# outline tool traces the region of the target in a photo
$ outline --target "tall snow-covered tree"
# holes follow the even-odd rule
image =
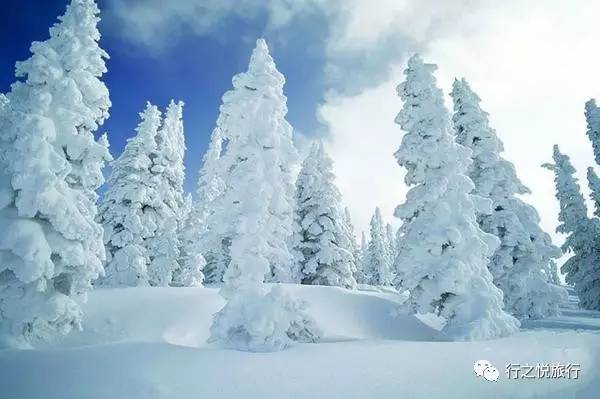
[[[553,151],[553,164],[543,165],[554,172],[555,178],[556,196],[560,206],[558,232],[567,235],[562,247],[563,252],[573,254],[562,266],[561,270],[565,275],[566,282],[573,285],[580,301],[580,306],[584,308],[600,310],[600,248],[598,244],[598,238],[600,234],[600,227],[597,218],[592,219],[587,216],[587,208],[576,177],[574,176],[575,171],[568,156],[561,153],[559,147],[555,145]],[[590,180],[590,187],[595,199],[596,179],[592,170],[588,176]]]
[[[586,133],[588,137],[592,144],[593,152],[595,159],[596,163],[600,166],[600,107],[596,106],[596,100],[592,99],[585,103],[585,114],[587,125],[587,129]]]
[[[553,260],[561,256],[560,249],[552,244],[550,236],[540,228],[540,219],[535,209],[517,196],[530,193],[517,176],[513,164],[502,157],[503,144],[489,124],[488,115],[480,106],[480,98],[474,93],[464,78],[454,82],[451,94],[454,102],[454,110],[453,121],[456,132],[456,142],[472,150],[472,163],[467,171],[475,186],[474,194],[490,200],[492,204],[492,213],[478,213],[478,221],[482,230],[499,238],[500,245],[490,260],[488,267],[494,279],[494,284],[503,291],[505,308],[509,312],[520,319],[548,317],[559,313],[559,305],[567,299],[566,291],[552,284],[546,274],[554,264]]]
[[[415,312],[433,312],[447,320],[443,330],[450,337],[463,340],[480,339],[508,335],[518,330],[519,322],[503,310],[502,292],[493,284],[491,275],[486,266],[498,243],[497,238],[482,231],[476,222],[476,212],[484,213],[490,202],[471,194],[474,186],[466,174],[471,162],[471,150],[455,142],[441,90],[437,87],[434,75],[436,65],[424,63],[417,54],[409,59],[405,72],[406,79],[396,90],[405,104],[395,120],[405,132],[400,146],[395,155],[399,165],[406,168],[405,183],[410,187],[405,202],[396,208],[395,215],[403,221],[402,231],[403,237],[396,263],[398,289],[409,289],[410,295],[406,303]]]
[[[145,109],[140,115],[141,121],[136,129],[137,135],[128,140],[123,152],[111,165],[112,169],[108,181],[108,186],[100,210],[99,220],[104,228],[104,240],[107,251],[107,262],[105,266],[105,275],[101,282],[103,286],[147,286],[150,280],[148,270],[150,260],[146,246],[146,240],[154,236],[157,228],[159,216],[156,210],[160,205],[159,190],[151,170],[153,166],[153,158],[157,148],[156,137],[161,124],[161,114],[157,107],[148,103]]]
[[[377,207],[373,216],[370,222],[370,239],[368,243],[365,258],[365,273],[368,277],[369,284],[376,285],[388,285],[392,284],[393,277],[392,268],[393,266],[383,221],[380,209]]]
[[[252,351],[272,351],[284,349],[296,340],[315,341],[319,334],[313,323],[303,312],[303,304],[286,295],[281,286],[276,286],[268,292],[263,280],[272,276],[278,281],[287,281],[292,278],[291,266],[293,259],[288,243],[293,233],[293,213],[294,195],[290,167],[296,160],[297,154],[292,142],[292,129],[285,117],[287,112],[286,99],[283,93],[284,77],[277,69],[264,40],[259,39],[251,57],[247,72],[236,75],[233,79],[233,89],[224,95],[218,122],[227,145],[218,160],[219,166],[225,170],[223,192],[213,201],[208,226],[216,228],[218,234],[230,237],[230,261],[224,276],[224,284],[220,292],[227,304],[215,316],[212,324],[210,341],[215,341],[227,347]]]
[[[180,268],[180,253],[179,230],[184,222],[182,218],[184,212],[185,200],[183,185],[185,174],[183,161],[185,149],[185,145],[182,116],[184,103],[171,101],[167,108],[163,122],[156,134],[156,147],[154,152],[150,154],[152,161],[151,171],[152,175],[152,184],[156,189],[158,203],[155,207],[158,216],[154,234],[146,239],[144,244],[147,248],[150,261],[148,268],[149,283],[154,286],[168,286],[172,281],[173,273]]]
[[[79,326],[82,315],[81,305],[93,281],[102,273],[102,265],[105,255],[102,239],[102,228],[94,220],[97,213],[95,190],[103,183],[102,171],[105,161],[110,159],[106,138],[96,141],[93,134],[108,116],[110,102],[107,88],[100,79],[106,71],[104,60],[109,56],[99,45],[100,34],[97,28],[99,10],[93,0],[72,0],[65,13],[50,30],[50,38],[42,42],[32,42],[30,59],[16,64],[17,81],[12,85],[0,117],[0,224],[7,233],[0,237],[0,345],[27,345],[41,339],[49,339]]]
[[[353,277],[354,257],[348,244],[348,233],[340,203],[341,195],[334,182],[335,177],[332,170],[332,162],[323,148],[322,144],[318,143],[314,145],[310,152],[304,161],[296,182],[297,211],[298,221],[300,227],[299,238],[295,248],[302,254],[300,262],[301,281],[303,284],[330,285],[352,288],[357,284]]]

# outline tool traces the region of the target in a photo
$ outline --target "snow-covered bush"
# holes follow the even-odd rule
[[[50,30],[50,38],[43,42],[33,42],[30,49],[33,55],[27,60],[16,64],[16,77],[21,78],[12,85],[0,114],[0,224],[5,232],[0,238],[0,344],[24,345],[65,333],[80,326],[82,315],[81,305],[92,283],[102,272],[102,263],[105,257],[101,226],[94,221],[97,212],[95,191],[103,183],[102,168],[110,158],[106,137],[96,142],[94,133],[107,117],[110,104],[108,89],[100,79],[106,71],[104,59],[109,55],[97,45],[101,35],[97,28],[99,10],[93,0],[73,0],[62,17]]]
[[[598,244],[598,237],[600,237],[600,224],[597,218],[590,219],[587,214],[587,208],[576,177],[574,176],[575,171],[568,156],[561,153],[556,144],[553,151],[553,164],[543,165],[554,172],[555,176],[556,197],[560,206],[558,232],[567,235],[562,247],[564,253],[570,252],[572,256],[562,265],[561,270],[565,275],[566,282],[573,285],[579,299],[580,306],[584,308],[600,310],[600,248]],[[597,178],[592,171],[587,171],[593,198],[596,199],[597,193]]]
[[[111,174],[108,180],[108,188],[104,196],[100,209],[99,221],[104,226],[104,240],[107,251],[107,262],[105,266],[105,275],[99,283],[108,286],[149,286],[149,277],[148,268],[150,261],[145,240],[155,235],[159,218],[156,210],[159,205],[159,197],[158,188],[151,172],[153,162],[152,158],[156,151],[156,136],[161,124],[161,114],[157,107],[148,103],[144,111],[140,113],[141,121],[136,129],[136,136],[128,140],[123,152],[111,165]]]
[[[486,266],[498,243],[497,238],[482,231],[476,222],[476,212],[484,213],[490,202],[470,194],[474,187],[473,182],[465,175],[471,163],[471,151],[455,142],[442,92],[437,86],[434,75],[436,65],[426,64],[416,55],[409,58],[405,81],[396,88],[405,104],[395,120],[406,133],[395,155],[399,164],[407,169],[405,183],[410,187],[405,202],[396,208],[395,216],[402,220],[402,240],[396,260],[397,284],[398,289],[408,289],[410,294],[407,304],[415,312],[433,312],[447,320],[444,330],[450,337],[461,340],[482,339],[507,335],[518,331],[519,322],[503,310],[502,292],[493,284],[491,275]]]
[[[555,286],[544,272],[554,265],[553,259],[561,257],[560,249],[552,244],[550,236],[540,228],[540,219],[535,209],[517,196],[531,192],[521,182],[517,176],[513,164],[502,157],[503,144],[489,124],[487,113],[480,108],[480,98],[472,90],[464,79],[454,81],[451,95],[454,102],[454,110],[453,121],[456,132],[456,142],[472,150],[472,163],[467,171],[475,186],[474,194],[492,201],[492,214],[482,213],[477,214],[480,227],[487,233],[497,236],[500,240],[500,245],[490,260],[488,267],[494,279],[494,284],[503,291],[505,309],[518,318],[541,318],[558,314],[560,304],[567,300],[566,290]]]
[[[354,256],[350,247],[348,226],[344,224],[344,216],[340,206],[341,195],[334,182],[335,177],[332,170],[332,162],[324,150],[322,144],[314,144],[310,152],[304,161],[296,183],[297,215],[299,225],[298,240],[296,247],[301,254],[300,267],[301,282],[305,284],[324,285],[331,285],[352,288],[357,284],[353,276],[354,262]]]
[[[242,350],[259,351],[279,350],[291,344],[293,340],[316,340],[319,334],[303,311],[301,304],[280,294],[278,288],[268,294],[264,284],[265,278],[281,281],[290,281],[293,277],[293,257],[288,245],[293,232],[293,188],[290,167],[296,160],[297,154],[292,142],[292,129],[285,117],[287,110],[283,87],[285,79],[277,69],[264,40],[259,39],[253,52],[247,71],[233,77],[233,90],[224,94],[218,123],[227,145],[217,162],[223,172],[223,191],[212,203],[207,225],[219,235],[230,237],[229,255],[230,261],[224,275],[224,284],[220,292],[227,301],[225,306],[215,317],[211,330],[211,341]]]
[[[370,237],[364,258],[364,272],[367,277],[368,283],[372,285],[388,285],[392,284],[393,276],[392,270],[393,266],[393,261],[391,257],[389,246],[380,209],[377,207],[370,221]]]

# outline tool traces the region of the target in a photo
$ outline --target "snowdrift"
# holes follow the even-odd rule
[[[92,292],[86,307],[85,330],[64,338],[51,347],[25,351],[9,350],[0,351],[0,399],[125,399],[312,398],[494,398],[594,398],[600,386],[599,364],[600,354],[600,336],[596,330],[554,331],[544,328],[522,332],[509,338],[477,342],[446,342],[439,332],[415,317],[405,315],[393,316],[400,299],[398,294],[383,292],[350,291],[339,288],[289,285],[284,288],[309,303],[308,311],[324,331],[325,342],[317,344],[300,344],[286,351],[275,353],[250,353],[227,350],[205,344],[212,315],[224,304],[216,288],[149,288],[99,289]],[[579,363],[582,370],[580,380],[507,380],[503,370],[507,363],[534,364],[538,362]],[[494,383],[475,377],[472,365],[478,359],[487,359],[501,371],[500,381]]]

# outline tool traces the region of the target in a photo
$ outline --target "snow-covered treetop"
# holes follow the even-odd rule
[[[104,84],[95,78],[101,77],[106,71],[104,59],[109,59],[108,55],[98,44],[100,33],[97,28],[99,10],[94,0],[72,0],[71,4],[67,6],[66,12],[50,30],[50,38],[43,42],[33,42],[30,49],[33,54],[29,59],[16,65],[16,77],[25,77],[27,85],[44,85],[54,82],[67,86],[72,84],[62,78],[71,78],[75,85],[85,87],[87,90],[80,90],[74,98],[68,98],[71,94],[70,90],[58,91],[54,94],[62,96],[72,105],[79,105],[68,110],[68,117],[74,119],[79,119],[75,126],[83,126],[92,131],[98,128],[108,116],[108,110],[111,106],[108,90]],[[40,103],[50,99],[39,98]],[[19,82],[13,84],[13,92],[15,87]],[[62,127],[68,127],[66,123]]]
[[[592,144],[594,154],[596,163],[600,165],[600,108],[596,104],[595,99],[591,99],[585,103],[585,115],[587,123],[587,129],[586,133],[588,137]]]
[[[409,59],[407,68],[404,72],[406,80],[397,87],[398,94],[404,102],[404,106],[397,116],[395,120],[406,133],[403,137],[401,145],[395,155],[400,166],[406,167],[405,183],[409,185],[420,184],[429,179],[428,175],[448,175],[454,172],[461,173],[466,170],[470,161],[469,150],[461,145],[454,151],[446,151],[447,147],[455,145],[449,122],[449,116],[443,101],[443,93],[437,86],[433,72],[437,69],[437,65],[424,63],[420,56],[414,55]],[[469,184],[473,183],[467,180]]]
[[[283,92],[285,77],[278,71],[264,39],[258,39],[250,60],[248,70],[233,77],[232,82],[234,89],[229,91],[224,94],[217,125],[221,130],[223,140],[237,143],[241,146],[250,141],[256,140],[266,149],[280,147],[281,153],[297,160],[297,152],[293,146],[292,135],[292,128],[285,118],[287,111],[286,98]],[[243,126],[252,133],[250,134],[238,128],[232,129],[244,121],[245,115],[249,112],[257,112],[260,107],[265,116],[257,119],[257,123],[251,127]],[[249,103],[249,99],[261,98],[260,102]],[[273,127],[276,127],[277,134],[273,134]],[[292,166],[288,164],[287,169]]]
[[[551,170],[555,173],[556,196],[559,201],[560,209],[558,218],[560,223],[556,230],[557,232],[566,234],[587,231],[589,226],[588,226],[587,208],[576,177],[574,176],[576,171],[572,165],[568,156],[560,152],[558,145],[554,145],[553,150],[553,156],[554,164],[543,164],[544,167]],[[563,251],[584,245],[584,242],[590,237],[584,237],[579,234],[573,234],[567,238],[563,246]]]
[[[470,176],[476,185],[476,193],[485,197],[509,197],[515,194],[525,194],[530,192],[528,188],[522,184],[518,178],[513,164],[505,160],[499,155],[504,149],[503,144],[489,124],[488,113],[481,109],[479,97],[471,88],[466,79],[454,80],[451,94],[454,104],[453,122],[456,129],[456,141],[472,150],[473,163],[470,168]]]

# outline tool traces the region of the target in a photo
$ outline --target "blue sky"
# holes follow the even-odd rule
[[[184,114],[188,151],[186,155],[187,176],[186,189],[193,192],[201,158],[217,117],[221,95],[231,87],[231,76],[245,69],[256,38],[265,36],[280,70],[287,76],[288,119],[297,131],[308,137],[321,137],[334,162],[338,185],[359,231],[366,230],[375,206],[380,206],[385,220],[397,224],[392,215],[395,206],[404,201],[403,171],[392,156],[399,145],[403,133],[393,121],[402,105],[394,89],[403,79],[404,61],[415,52],[439,66],[436,76],[443,91],[448,94],[454,77],[466,77],[481,97],[482,103],[505,146],[505,157],[515,163],[518,174],[533,192],[525,199],[538,209],[545,230],[554,234],[558,211],[551,174],[539,166],[551,159],[552,145],[557,143],[572,159],[584,184],[586,168],[595,164],[585,133],[583,105],[590,97],[600,97],[600,53],[593,51],[600,35],[599,2],[550,0],[454,0],[100,0],[102,45],[111,54],[105,79],[114,105],[104,129],[109,133],[113,155],[119,154],[138,121],[138,113],[148,99],[163,108],[171,98],[186,101]],[[4,0],[0,23],[0,91],[6,91],[13,80],[14,62],[28,58],[30,41],[47,39],[49,26],[63,13],[68,0]]]
[[[323,42],[319,40],[327,26],[317,17],[301,19],[273,34],[266,33],[267,16],[260,12],[248,19],[237,17],[226,18],[220,35],[201,36],[193,34],[168,35],[175,39],[157,49],[131,42],[123,33],[125,22],[116,17],[109,2],[100,2],[102,20],[99,26],[102,34],[101,45],[112,57],[107,62],[108,72],[103,79],[108,87],[112,103],[111,116],[101,130],[108,132],[113,156],[120,154],[127,138],[134,134],[134,129],[139,120],[138,115],[147,100],[164,108],[172,98],[185,101],[184,118],[187,145],[186,162],[187,173],[186,188],[194,192],[197,172],[218,114],[222,94],[231,88],[231,78],[235,74],[245,70],[256,38],[264,36],[268,40],[272,54],[287,80],[286,89],[289,110],[288,119],[298,130],[309,136],[315,136],[322,128],[316,119],[316,109],[324,94],[323,62]],[[45,40],[48,36],[48,29],[65,10],[66,0],[10,0],[2,7],[9,10],[0,17],[0,92],[7,92],[14,79],[14,63],[29,57],[29,44],[35,40]]]

